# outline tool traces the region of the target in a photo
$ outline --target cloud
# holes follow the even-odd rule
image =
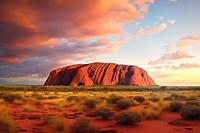
[[[168,23],[172,25],[175,24],[176,20],[168,20]]]
[[[196,35],[198,36],[187,36],[182,38],[177,42],[176,46],[181,47],[182,47],[186,46],[191,45],[197,42],[200,42],[200,35]]]
[[[155,34],[166,29],[167,28],[167,24],[166,23],[162,23],[158,26],[153,27],[151,26],[150,26],[146,28],[141,28],[137,31],[136,32],[137,35],[140,36],[148,35]]]
[[[174,3],[178,2],[178,0],[168,0],[169,2]]]
[[[124,32],[123,25],[126,23],[143,17],[144,11],[146,12],[148,5],[153,3],[155,0],[145,0],[132,2],[128,0],[108,0],[96,0],[94,5],[93,0],[80,1],[78,0],[61,0],[57,1],[53,0],[47,0],[39,1],[31,0],[24,2],[20,0],[8,0],[6,1],[1,1],[0,5],[1,13],[0,19],[1,31],[1,38],[4,43],[12,45],[13,44],[22,46],[26,45],[54,45],[54,42],[50,43],[49,41],[59,38],[74,38],[83,39],[93,37],[103,36],[113,34],[119,34]],[[140,8],[145,8],[143,7],[147,8],[141,11]],[[26,15],[28,11],[29,15]]]
[[[168,53],[165,54],[160,58],[154,61],[151,61],[147,64],[151,65],[154,65],[164,63],[167,61],[179,60],[185,58],[193,58],[193,56],[189,55],[187,52],[183,51],[177,51],[173,52],[168,54]]]
[[[196,68],[200,68],[200,64],[194,63],[190,63],[186,62],[188,63],[181,63],[178,67],[176,66],[171,66],[171,69],[174,70],[187,69]]]
[[[172,52],[172,49],[170,45],[165,45],[165,51],[168,52]]]
[[[121,39],[115,40],[107,39],[106,36],[119,34],[125,36],[126,31],[123,26],[127,23],[144,17],[144,13],[146,13],[149,5],[154,3],[154,0],[139,0],[134,1],[130,0],[95,0],[95,2],[92,0],[56,0],[41,0],[43,1],[31,0],[26,1],[18,0],[13,1],[11,0],[7,0],[5,1],[0,1],[0,12],[1,10],[0,20],[0,74],[2,78],[19,77],[25,77],[29,75],[37,75],[42,78],[48,75],[49,71],[55,68],[68,65],[77,62],[94,60],[101,55],[111,53],[117,50],[129,37],[121,37]]]
[[[4,55],[6,58],[10,58],[10,60],[2,60],[5,62],[1,62],[0,69],[0,73],[1,77],[21,77],[32,74],[38,74],[40,78],[41,77],[45,77],[53,68],[64,66],[67,64],[70,64],[77,61],[84,60],[93,60],[101,55],[106,54],[108,54],[116,50],[121,45],[130,38],[126,37],[119,40],[115,41],[108,39],[102,39],[91,42],[83,41],[60,40],[59,44],[53,47],[47,47],[43,46],[39,47],[35,46],[26,48],[24,46],[23,48],[3,49],[4,53],[1,57],[0,59],[4,58]],[[22,62],[17,62],[13,61],[12,62],[13,58],[18,58]],[[10,51],[14,51],[12,53],[8,52]]]
[[[153,78],[157,79],[170,78],[178,75],[176,74],[165,74],[161,72],[152,72],[152,74],[151,74]]]

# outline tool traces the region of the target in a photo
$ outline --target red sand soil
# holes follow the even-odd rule
[[[167,112],[163,112],[161,115],[161,119],[159,120],[144,120],[136,125],[128,126],[121,126],[116,124],[115,120],[102,120],[98,118],[94,118],[88,117],[91,121],[91,124],[104,130],[111,129],[117,129],[119,133],[151,133],[200,133],[200,121],[194,121],[182,120],[179,113]],[[14,118],[16,122],[16,132],[23,133],[27,132],[28,133],[34,132],[39,133],[53,133],[57,132],[55,128],[50,124],[44,124],[43,121],[44,116],[48,116],[61,115],[62,112],[58,110],[55,110],[54,106],[52,105],[45,104],[41,103],[41,105],[35,106],[35,111],[33,112],[27,112],[23,110],[23,106],[21,105],[15,105],[7,103],[5,104],[12,113]],[[67,127],[72,124],[75,120],[76,118],[81,117],[85,117],[85,114],[76,114],[76,115],[75,119],[71,118],[66,118],[65,121],[65,127]],[[172,121],[178,122],[181,122],[187,125],[173,125],[167,124]],[[71,112],[71,108],[69,107],[64,109],[68,115],[69,114],[74,114],[74,112]],[[68,133],[70,132],[68,128],[65,128],[65,132]]]

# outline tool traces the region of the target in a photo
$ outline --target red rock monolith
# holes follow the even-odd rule
[[[155,85],[155,83],[145,70],[136,66],[130,65],[120,65],[113,63],[100,63],[96,62],[98,63],[82,64],[78,64],[56,69],[52,71],[51,72],[49,76],[44,85],[56,85],[73,86],[77,86],[82,85],[86,86],[95,85],[127,85],[144,86]]]

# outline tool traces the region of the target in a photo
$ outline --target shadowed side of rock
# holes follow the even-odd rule
[[[112,63],[91,63],[89,64],[80,64],[68,66],[66,67],[53,70],[50,74],[44,85],[61,85],[72,86],[83,85],[87,86],[94,85],[129,85],[144,86],[155,85],[155,83],[145,70],[136,66],[130,65],[120,65]]]

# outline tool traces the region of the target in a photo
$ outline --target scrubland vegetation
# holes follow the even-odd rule
[[[102,122],[109,121],[115,121],[115,124],[121,126],[140,124],[140,122],[147,120],[157,120],[162,119],[162,113],[169,112],[179,113],[180,119],[187,120],[200,120],[200,87],[161,87],[157,86],[145,87],[123,86],[101,86],[79,87],[49,86],[0,86],[0,130],[4,130],[11,133],[17,131],[16,126],[19,122],[14,119],[15,115],[12,113],[17,111],[11,107],[17,108],[22,112],[29,114],[32,113],[45,112],[36,117],[31,116],[32,119],[38,119],[39,123],[44,126],[51,126],[55,131],[60,132],[84,133],[85,132],[100,132],[101,128],[96,125],[92,125],[91,120],[101,120]],[[66,124],[67,119],[75,120],[72,123]],[[55,114],[51,114],[47,110],[51,110]]]

